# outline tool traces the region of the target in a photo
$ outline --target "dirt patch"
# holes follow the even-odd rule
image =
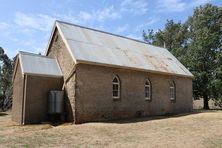
[[[190,114],[183,114],[175,116],[161,117],[140,118],[129,120],[118,121],[106,123],[90,123],[75,125],[69,123],[58,126],[52,126],[48,124],[33,125],[23,126],[19,126],[10,121],[10,115],[0,116],[0,147],[165,147],[195,147],[199,148],[206,147],[222,147],[221,138],[222,140],[222,111],[203,111]]]

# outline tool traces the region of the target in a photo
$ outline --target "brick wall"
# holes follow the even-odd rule
[[[75,120],[75,123],[79,123],[83,122],[92,121],[109,120],[113,119],[128,118],[138,116],[158,115],[172,113],[186,112],[192,110],[192,79],[183,77],[155,74],[130,70],[106,67],[81,64],[78,64],[76,73],[70,80],[66,86],[65,89],[67,95],[66,104],[68,119],[71,121]],[[53,36],[52,42],[50,46],[48,56],[53,57],[57,59],[66,79],[73,67],[74,62],[70,54],[57,30],[56,30]],[[118,100],[112,100],[112,80],[115,73],[121,78],[121,98]],[[146,78],[150,78],[152,85],[152,101],[145,101],[144,94],[144,82]],[[170,95],[169,86],[172,79],[176,82],[176,101],[174,102],[170,101]]]
[[[25,124],[32,123],[38,123],[44,121],[48,121],[48,103],[49,91],[52,90],[61,90],[62,84],[63,84],[63,80],[64,79],[55,77],[39,76],[29,75],[27,76],[26,91],[25,103],[24,108],[25,108],[24,115],[25,116],[24,121]]]
[[[96,121],[116,119],[127,118],[139,116],[157,115],[161,115],[165,114],[187,112],[192,110],[192,79],[183,77],[155,74],[130,70],[91,65],[79,64],[77,67],[76,79],[77,83],[76,88],[76,97],[78,101],[76,103],[76,122],[79,123],[90,121]],[[119,76],[121,83],[121,98],[116,100],[112,98],[112,80],[115,73]],[[144,95],[145,78],[149,78],[152,84],[152,101],[146,101]],[[172,102],[170,99],[170,91],[169,89],[171,80],[174,80],[176,85],[176,101]]]
[[[53,57],[57,59],[65,79],[66,79],[72,70],[74,66],[74,62],[63,41],[62,38],[56,29],[49,49],[48,55],[49,57]],[[75,74],[69,81],[65,87],[65,91],[66,95],[65,99],[67,118],[68,121],[74,121],[75,111]]]
[[[22,111],[23,95],[23,78],[21,70],[21,67],[18,61],[18,65],[13,84],[13,95],[12,112],[12,120],[18,122],[20,125],[22,122]]]

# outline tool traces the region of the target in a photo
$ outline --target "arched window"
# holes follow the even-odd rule
[[[149,79],[146,79],[145,82],[145,100],[151,100],[151,83]]]
[[[118,76],[114,76],[112,83],[112,97],[115,98],[120,98],[120,81]]]
[[[176,98],[176,86],[174,81],[171,81],[170,86],[170,100],[174,101]]]

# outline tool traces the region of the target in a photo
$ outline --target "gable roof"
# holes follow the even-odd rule
[[[44,56],[36,54],[25,52],[20,51],[17,56],[16,64],[13,76],[13,80],[14,78],[16,69],[18,64],[20,64],[22,73],[23,75],[26,74],[41,75],[50,76],[61,77],[63,76],[58,64],[56,60],[56,59],[51,58]]]
[[[57,28],[74,61],[76,64],[81,63],[101,65],[114,67],[118,67],[139,70],[172,75],[177,75],[189,77],[193,77],[189,70],[184,67],[167,49],[155,46],[150,45],[144,42],[114,34],[85,27],[59,21],[55,21],[54,29]],[[50,45],[51,39],[50,40],[48,47],[46,51],[46,55],[48,54],[48,50]],[[53,36],[53,31],[51,37]]]

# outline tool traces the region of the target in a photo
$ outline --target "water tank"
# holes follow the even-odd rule
[[[63,113],[64,99],[64,91],[53,91],[55,90],[49,92],[48,111],[49,114],[59,114]]]

